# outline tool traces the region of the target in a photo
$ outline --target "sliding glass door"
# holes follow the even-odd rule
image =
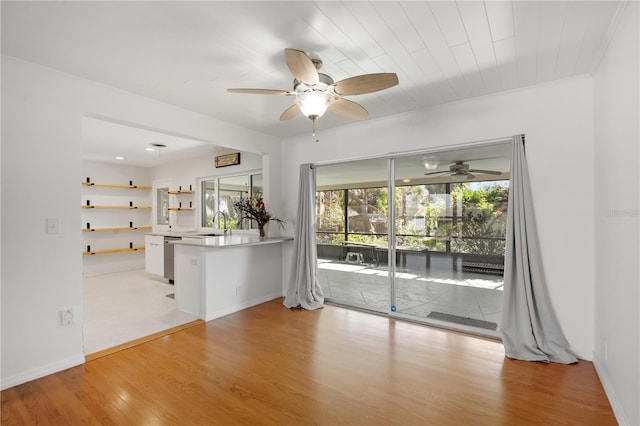
[[[393,250],[396,261],[393,279],[393,305],[391,309],[396,315],[422,319],[427,322],[492,335],[496,333],[502,309],[502,289],[508,194],[509,151],[510,145],[504,145],[446,152],[429,158],[422,155],[396,158],[394,162],[394,226]],[[436,170],[429,170],[424,165],[431,167],[435,157],[440,163]]]
[[[387,218],[388,210],[387,159],[372,159],[317,167],[316,218],[316,228],[318,259],[318,279],[327,299],[333,302],[381,312],[388,312],[390,302],[389,274],[385,264],[380,263],[381,254],[385,254],[388,248],[388,225]]]
[[[505,143],[430,153],[365,160],[317,167],[317,218],[318,278],[328,301],[390,314],[396,316],[495,336],[501,313],[505,236],[508,194],[510,143]]]

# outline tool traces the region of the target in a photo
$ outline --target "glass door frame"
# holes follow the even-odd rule
[[[483,330],[478,328],[452,323],[450,325],[432,321],[428,318],[418,317],[397,312],[396,303],[396,240],[395,217],[396,204],[395,195],[395,160],[404,157],[431,155],[444,152],[504,144],[510,141],[512,137],[503,137],[494,139],[456,145],[443,146],[430,149],[393,153],[385,155],[366,157],[329,162],[314,163],[314,166],[320,167],[328,165],[346,164],[350,162],[365,160],[387,159],[387,186],[389,203],[387,207],[388,235],[388,242],[387,255],[388,261],[390,302],[386,311],[381,309],[344,302],[329,300],[330,303],[361,309],[375,313],[388,315],[389,317],[457,331],[466,332],[476,335],[496,339],[501,339],[497,331]]]

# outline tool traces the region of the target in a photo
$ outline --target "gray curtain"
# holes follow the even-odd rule
[[[322,307],[324,302],[324,296],[317,280],[317,255],[315,237],[315,201],[316,179],[315,170],[311,164],[301,164],[300,169],[298,210],[294,252],[295,270],[284,301],[284,305],[289,308],[317,309]]]
[[[503,310],[500,329],[506,354],[509,358],[532,361],[555,362],[568,364],[578,362],[561,330],[550,301],[542,265],[525,154],[524,135],[513,136],[510,188],[509,192],[504,279],[504,293]]]

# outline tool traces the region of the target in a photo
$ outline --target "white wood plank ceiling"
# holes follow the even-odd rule
[[[280,137],[309,132],[310,122],[303,117],[287,122],[278,122],[281,112],[293,102],[291,97],[232,94],[225,92],[228,87],[291,89],[292,77],[284,62],[283,50],[286,46],[303,50],[325,62],[321,70],[338,80],[362,73],[397,72],[400,85],[377,93],[350,97],[367,108],[371,119],[593,72],[604,49],[617,14],[624,12],[618,1],[383,1],[264,2],[2,2],[2,53],[107,84]],[[348,120],[327,113],[321,120],[321,129],[349,124]]]

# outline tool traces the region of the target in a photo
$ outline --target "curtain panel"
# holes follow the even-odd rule
[[[313,165],[309,164],[300,165],[299,193],[294,250],[295,271],[292,275],[292,281],[289,285],[284,301],[284,305],[289,308],[295,308],[299,307],[311,310],[323,307],[324,301],[324,296],[317,279],[317,252],[315,238],[315,206],[316,174]]]
[[[524,135],[513,136],[511,171],[509,192],[504,281],[503,310],[500,329],[507,358],[523,360],[565,363],[576,363],[577,359],[563,334],[549,298],[541,257],[525,153]]]

